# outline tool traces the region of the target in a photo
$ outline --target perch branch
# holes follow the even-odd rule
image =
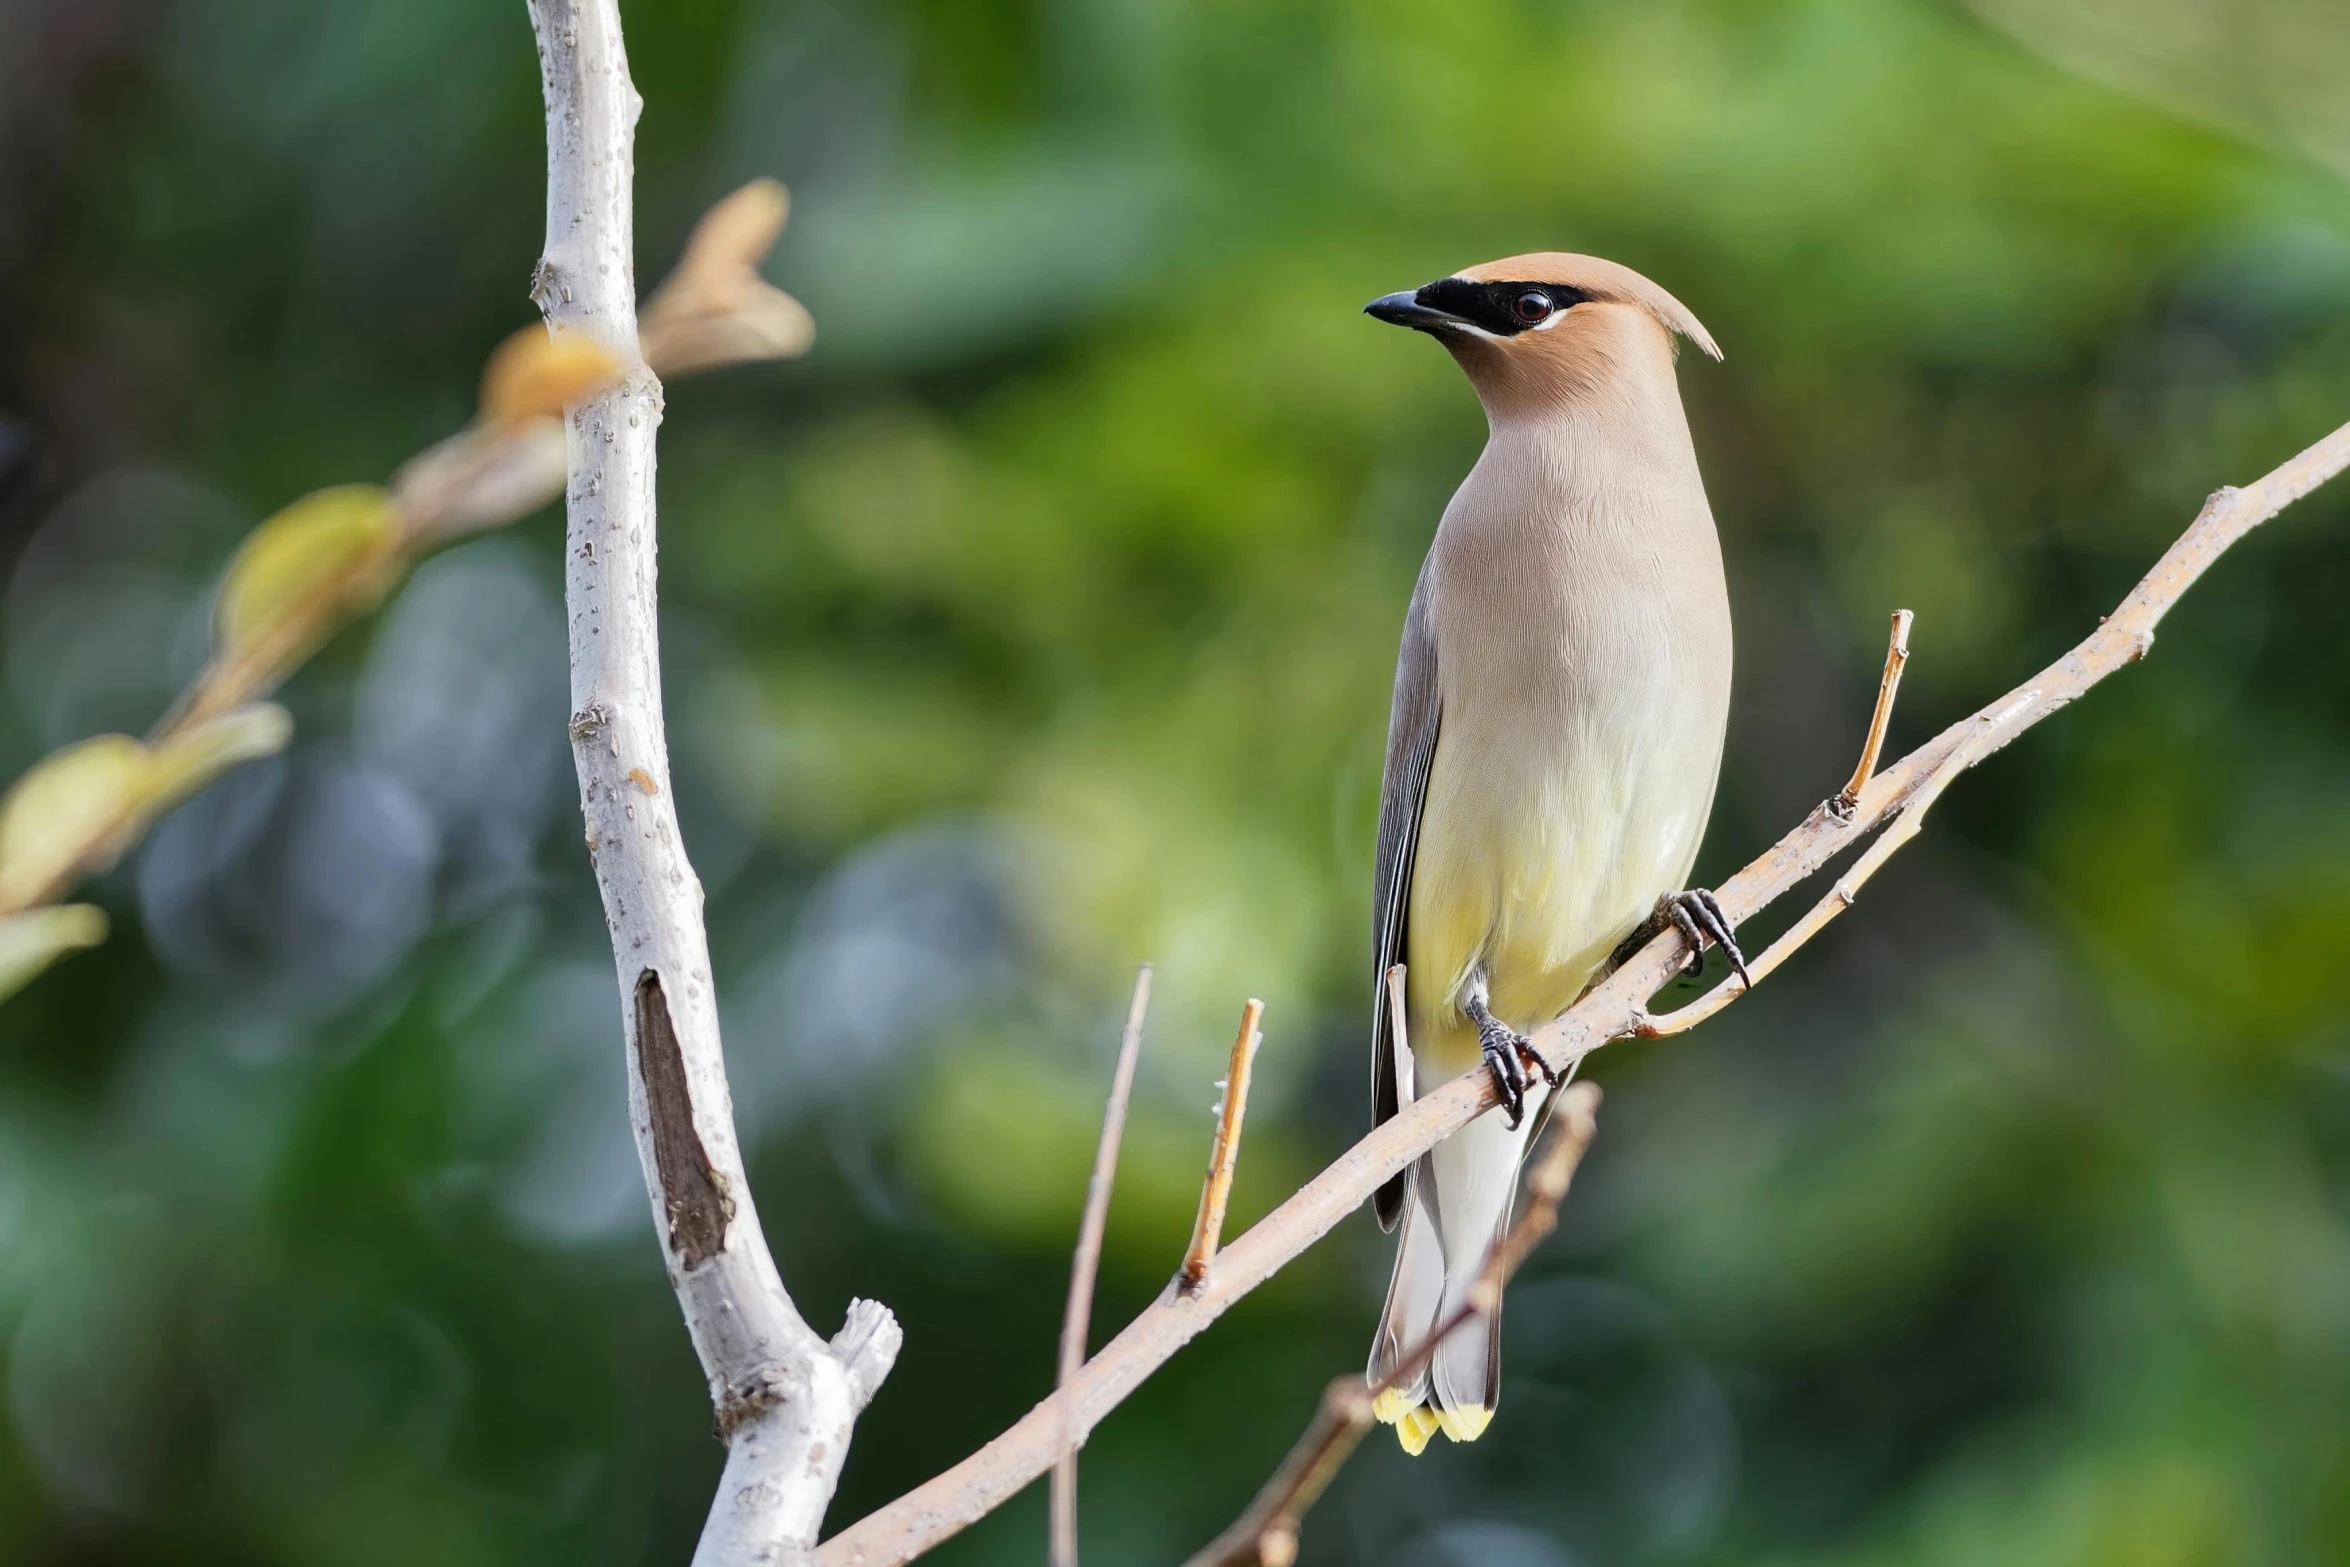
[[[1489,1074],[1479,1068],[1434,1087],[1366,1136],[1222,1252],[1217,1266],[1196,1293],[1169,1288],[1063,1387],[968,1458],[842,1531],[816,1553],[821,1567],[896,1567],[994,1510],[1052,1465],[1065,1443],[1081,1439],[1158,1367],[1239,1299],[1325,1234],[1400,1169],[1497,1103]],[[1837,819],[1826,801],[1770,849],[1715,890],[1734,921],[1752,916],[1912,806],[1927,806],[1956,776],[2150,651],[2159,619],[2223,552],[2260,524],[2350,466],[2350,425],[2345,425],[2249,486],[2216,491],[2184,533],[2095,632],[2033,678],[1873,776],[1859,792],[1850,822]],[[1686,954],[1677,931],[1658,935],[1532,1040],[1552,1069],[1562,1068],[1610,1041],[1639,1035],[1648,999],[1674,977]],[[1891,847],[1914,835],[1921,817],[1912,814]]]
[[[1263,1012],[1263,1002],[1252,998],[1246,1002],[1230,1059],[1194,1231],[1181,1265],[1179,1276],[1184,1288],[1196,1289],[1207,1275],[1220,1243],[1237,1158],[1254,1058],[1262,1037],[1259,1028]]]
[[[1536,1247],[1555,1230],[1558,1211],[1575,1172],[1595,1135],[1600,1090],[1584,1081],[1562,1091],[1558,1107],[1560,1120],[1527,1170],[1524,1185],[1527,1201],[1508,1231],[1491,1245],[1465,1300],[1406,1353],[1377,1384],[1367,1384],[1361,1375],[1343,1375],[1326,1386],[1315,1419],[1273,1476],[1235,1523],[1189,1560],[1185,1567],[1289,1567],[1296,1560],[1300,1522],[1373,1425],[1377,1397],[1418,1373],[1448,1337],[1473,1317],[1489,1316],[1498,1309],[1505,1285]]]
[[[1065,1385],[1082,1365],[1108,1210],[1150,994],[1153,968],[1146,962],[1139,967],[1121,1040],[1080,1226],[1059,1348],[1057,1385]],[[1071,1442],[1053,1470],[1050,1503],[1050,1567],[1077,1567],[1077,1443]]]
[[[637,354],[633,256],[633,133],[641,102],[629,79],[617,0],[530,0],[545,93],[549,172],[546,241],[531,289],[558,343],[577,335],[621,355],[621,376],[568,411],[567,566],[573,748],[588,842],[612,937],[623,1005],[631,1118],[669,1276],[706,1376],[727,1455],[718,1493],[693,1559],[697,1567],[738,1567],[798,1559],[814,1541],[861,1410],[893,1363],[901,1334],[885,1308],[858,1301],[829,1345],[806,1324],[787,1293],[763,1236],[736,1139],[702,913],[702,892],[682,845],[671,786],[661,695],[655,574],[655,438],[662,411],[661,383]]]

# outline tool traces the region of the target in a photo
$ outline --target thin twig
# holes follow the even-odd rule
[[[1138,969],[1088,1187],[1073,1265],[1060,1342],[1056,1387],[1064,1386],[1075,1376],[1083,1361],[1107,1215],[1151,989],[1153,967],[1145,962]],[[1072,1441],[1051,1474],[1050,1560],[1053,1567],[1077,1567],[1077,1443]]]
[[[574,758],[588,840],[612,939],[623,1005],[631,1119],[669,1277],[708,1383],[727,1455],[717,1494],[693,1558],[695,1567],[740,1567],[800,1560],[814,1541],[861,1411],[895,1360],[901,1331],[884,1307],[857,1300],[830,1344],[808,1327],[786,1290],[762,1232],[734,1127],[698,880],[684,851],[668,763],[660,672],[656,575],[655,440],[664,402],[658,378],[637,356],[633,213],[633,130],[642,104],[630,80],[617,0],[529,0],[545,94],[549,177],[545,247],[531,289],[558,340],[575,333],[623,355],[621,379],[569,408],[566,575]]]
[[[1861,792],[1874,776],[1902,675],[1909,656],[1908,638],[1914,617],[1908,609],[1897,609],[1892,613],[1889,643],[1876,700],[1861,756],[1848,783],[1830,802],[1829,810],[1839,821],[1850,822]]]
[[[1498,1309],[1505,1285],[1535,1248],[1556,1229],[1558,1209],[1595,1134],[1600,1091],[1586,1080],[1561,1092],[1555,1127],[1525,1173],[1525,1203],[1509,1230],[1491,1245],[1465,1301],[1429,1331],[1374,1385],[1357,1375],[1339,1377],[1326,1387],[1314,1419],[1276,1472],[1235,1522],[1187,1562],[1186,1567],[1290,1567],[1297,1553],[1300,1522],[1373,1425],[1377,1396],[1419,1373],[1446,1339],[1474,1317],[1489,1316]]]
[[[1217,1253],[1235,1171],[1254,1057],[1261,1040],[1259,1029],[1264,1003],[1252,997],[1245,1005],[1229,1064],[1195,1226],[1178,1274],[1184,1288],[1196,1290],[1206,1276]]]
[[[845,1529],[817,1552],[819,1567],[897,1567],[991,1512],[1049,1468],[1067,1441],[1080,1439],[1182,1346],[1358,1207],[1394,1174],[1497,1103],[1490,1073],[1475,1067],[1408,1103],[1221,1252],[1216,1269],[1195,1292],[1171,1288],[1089,1361],[1076,1379],[963,1461]],[[1953,779],[2151,649],[2157,622],[2218,556],[2255,527],[2350,466],[2350,425],[2343,426],[2248,487],[2221,489],[2110,617],[2079,645],[2028,681],[1873,776],[1860,792],[1851,823],[1839,822],[1823,804],[1756,860],[1715,889],[1726,913],[1743,922],[1924,797],[1929,800]],[[1685,954],[1679,932],[1661,932],[1558,1019],[1535,1033],[1532,1044],[1555,1071],[1616,1039],[1637,1036],[1648,998],[1675,977]]]

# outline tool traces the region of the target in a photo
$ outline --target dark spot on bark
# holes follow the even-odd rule
[[[682,1052],[658,973],[648,968],[639,975],[634,999],[637,1066],[646,1098],[671,1248],[685,1270],[694,1269],[722,1250],[735,1205],[714,1168],[693,1121],[691,1098]]]

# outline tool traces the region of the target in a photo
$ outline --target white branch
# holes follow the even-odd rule
[[[736,1139],[702,916],[702,894],[683,847],[673,806],[661,697],[655,569],[655,438],[662,411],[662,387],[638,355],[633,272],[633,131],[641,105],[628,73],[616,0],[530,0],[546,98],[549,166],[547,237],[532,292],[555,332],[583,331],[618,352],[632,367],[619,386],[570,411],[567,560],[573,744],[585,823],[616,955],[627,1037],[630,1113],[670,1277],[708,1381],[728,1454],[720,1490],[693,1561],[699,1567],[795,1561],[812,1545],[850,1443],[855,1418],[893,1364],[901,1333],[885,1307],[857,1301],[841,1334],[828,1346],[796,1312],[760,1229]]]

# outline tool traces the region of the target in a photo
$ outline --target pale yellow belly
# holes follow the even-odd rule
[[[1570,1007],[1617,944],[1648,916],[1661,893],[1681,887],[1693,861],[1713,783],[1711,758],[1683,758],[1675,746],[1642,746],[1634,736],[1560,735],[1551,755],[1532,754],[1525,735],[1453,732],[1443,735],[1431,771],[1411,886],[1406,960],[1414,1050],[1429,1072],[1461,1071],[1477,1055],[1477,1036],[1459,1009],[1470,980],[1482,972],[1495,1016],[1524,1033],[1540,1027]]]

